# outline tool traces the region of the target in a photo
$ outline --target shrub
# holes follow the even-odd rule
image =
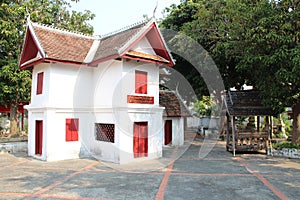
[[[275,149],[282,150],[284,148],[289,148],[300,149],[300,145],[290,142],[285,141],[283,142],[278,143],[274,144],[273,143],[273,148]]]

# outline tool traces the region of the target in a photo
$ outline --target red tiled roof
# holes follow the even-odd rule
[[[40,62],[60,62],[90,65],[95,65],[108,59],[114,59],[120,57],[132,59],[138,59],[151,62],[157,62],[171,66],[175,65],[172,58],[164,44],[163,40],[157,31],[154,31],[157,27],[154,20],[149,21],[145,21],[138,24],[135,24],[119,31],[102,37],[98,37],[88,36],[77,33],[71,32],[29,22],[25,43],[26,47],[23,49],[20,67],[23,69]],[[130,51],[130,48],[136,44],[143,36],[147,37],[149,36],[151,41],[156,40],[163,41],[159,43],[163,51],[156,52],[157,55],[153,55],[140,52]],[[39,51],[40,55],[35,56]],[[31,47],[35,47],[34,52]],[[152,34],[145,35],[150,32]],[[30,42],[27,44],[28,39]],[[155,35],[156,32],[159,35]]]
[[[107,57],[115,55],[117,55],[120,48],[124,46],[131,38],[147,24],[146,22],[142,23],[133,27],[123,30],[125,31],[117,32],[108,36],[104,36],[101,40],[99,48],[97,50],[93,60],[96,61],[96,60],[100,60]]]
[[[85,37],[78,34],[69,33],[58,30],[45,27],[41,26],[33,26],[36,34],[40,43],[46,54],[46,57],[50,59],[59,60],[72,61],[76,62],[83,63],[92,45],[94,40],[90,38]]]
[[[169,117],[190,117],[191,115],[189,111],[182,101],[181,100],[175,93],[176,92],[168,91],[162,91],[162,89],[159,93],[159,102],[160,106],[166,107],[163,115]]]

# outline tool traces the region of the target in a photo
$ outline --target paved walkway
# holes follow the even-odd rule
[[[147,168],[140,168],[143,170],[126,170],[118,169],[93,159],[79,159],[55,162],[43,162],[22,155],[0,154],[0,199],[84,199],[88,200],[93,199],[157,199],[184,200],[197,199],[292,199],[300,199],[300,161],[296,160],[280,158],[268,158],[262,154],[239,154],[234,159],[230,153],[225,151],[224,142],[218,142],[205,158],[199,158],[199,150],[204,141],[195,140],[185,153],[165,168],[162,167],[154,171]],[[174,152],[175,148],[168,148],[166,152],[166,158]],[[134,166],[143,165],[137,162]],[[149,166],[156,163],[153,161]]]

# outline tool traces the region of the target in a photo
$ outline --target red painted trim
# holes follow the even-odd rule
[[[33,62],[31,62],[23,66],[20,66],[21,71],[22,70],[26,69],[30,67],[38,64],[44,62],[45,59],[43,58],[40,59]]]
[[[89,169],[98,164],[99,164],[99,162],[95,162],[93,163],[92,163],[82,168],[67,176],[64,179],[60,180],[59,180],[47,186],[32,194],[32,198],[33,197],[45,195],[47,194],[42,194],[64,183],[75,176],[82,173],[83,172]],[[77,197],[76,199],[78,199]]]
[[[97,60],[94,61],[88,64],[91,66],[98,65],[98,64],[106,61],[115,59],[120,57],[120,55],[116,54],[114,55],[113,55]]]
[[[67,118],[66,121],[66,142],[74,141],[78,141],[79,124],[79,118]]]
[[[88,63],[77,62],[64,60],[59,60],[50,58],[46,58],[44,61],[44,62],[55,63],[68,64],[80,66],[89,66]]]
[[[135,70],[135,93],[138,94],[147,94],[148,92],[148,73],[143,71]]]
[[[61,60],[54,59],[48,58],[43,58],[41,59],[31,63],[29,63],[21,67],[20,69],[22,69],[22,70],[38,64],[43,62],[48,63],[54,63],[67,64],[79,66],[85,66],[89,67],[88,66],[92,67],[92,64],[77,62]]]
[[[41,45],[37,40],[36,42],[34,35],[33,37],[33,32],[32,34],[30,30],[31,36],[39,52],[42,56],[43,58],[44,51],[43,53],[42,49],[39,49],[39,45],[38,45],[39,43],[41,47]]]
[[[122,56],[122,58],[126,58],[132,60],[141,61],[145,62],[152,63],[160,65],[171,66],[171,63],[168,63],[156,61],[155,60],[142,58],[130,56],[125,54],[126,55]]]
[[[167,50],[167,48],[164,43],[162,37],[160,37],[160,34],[156,25],[157,24],[153,24],[153,29],[151,29],[151,31],[154,31],[155,36],[156,36],[154,41],[157,42],[158,40],[159,44],[160,47],[162,51],[163,49],[164,56],[159,53],[160,52],[155,51],[156,50],[154,47],[154,50],[157,54],[165,58],[166,56],[168,61],[169,60],[170,61],[170,65],[168,66],[174,66],[174,63],[172,59]],[[152,46],[157,46],[152,44],[154,43],[152,41],[153,39],[154,38],[149,35],[147,37],[147,38]],[[146,34],[150,34],[151,34],[150,30],[149,32],[149,33]]]
[[[43,88],[44,76],[44,72],[41,72],[37,74],[37,85],[36,94],[38,95],[43,93]]]
[[[166,120],[165,122],[164,129],[164,133],[165,131],[164,136],[164,144],[167,145],[172,142],[172,120]]]
[[[154,104],[154,97],[152,96],[140,96],[132,95],[128,95],[127,98],[127,103],[136,104]]]
[[[253,177],[253,175],[251,174],[195,174],[191,173],[177,172],[175,170],[172,174],[172,176],[174,175],[187,176],[202,177]]]
[[[43,120],[36,120],[35,123],[35,154],[38,155],[42,155],[43,139]]]
[[[133,150],[134,158],[144,157],[148,157],[148,122],[134,122],[133,133]]]
[[[7,106],[0,105],[0,113],[9,113],[10,111],[10,104],[7,104]],[[18,108],[18,112],[23,114],[24,112],[24,105],[28,105],[28,103],[19,103]]]
[[[162,200],[164,199],[164,195],[168,182],[170,175],[171,175],[174,164],[174,161],[170,163],[167,168],[164,176],[159,187],[158,191],[156,195],[155,200]]]
[[[130,46],[126,48],[120,55],[122,57],[133,47],[144,37],[145,37],[145,35],[153,28],[153,24],[155,23],[152,24],[144,31],[142,35],[141,35],[130,45],[128,45]]]
[[[236,161],[237,160],[246,168],[251,171],[253,175],[257,178],[266,186],[275,194],[282,200],[288,200],[288,198],[276,188],[266,179],[260,174],[256,172],[256,171],[252,169],[252,167],[246,163],[244,159],[239,157],[236,157]]]
[[[27,46],[31,44],[28,43],[28,41],[30,37],[33,42],[33,46],[34,45],[37,51],[35,54],[37,54],[39,52],[42,57],[44,56],[43,51],[39,48],[38,41],[36,41],[34,36],[33,35],[35,34],[31,33],[35,31],[34,30],[30,30],[32,29],[28,26],[26,32],[25,40],[24,43],[21,56],[20,63],[19,65],[20,69],[25,69],[27,65],[21,67],[22,64],[28,61],[30,61],[30,58],[29,60],[25,60],[26,58],[25,59],[26,54],[25,53],[29,47]],[[27,64],[31,66],[33,64],[29,63],[31,64]]]
[[[121,57],[125,57],[127,52],[137,44],[143,37],[147,37],[152,47],[151,40],[153,38],[148,38],[147,35],[149,33],[153,30],[154,30],[156,35],[156,39],[158,39],[160,45],[163,50],[164,50],[165,54],[164,56],[163,56],[156,52],[159,55],[165,58],[165,56],[167,56],[167,60],[171,63],[167,64],[164,63],[164,65],[172,67],[173,66],[174,66],[173,60],[171,58],[168,52],[166,47],[163,42],[161,37],[157,29],[157,27],[154,22],[143,32],[145,33],[142,34],[128,47],[120,54]],[[137,60],[138,60],[137,58],[133,59],[131,56],[130,59]]]
[[[24,63],[25,62],[27,61],[24,61],[25,51],[24,51],[26,48],[28,43],[30,31],[29,27],[27,27],[25,39],[21,55],[20,64],[20,65]]]

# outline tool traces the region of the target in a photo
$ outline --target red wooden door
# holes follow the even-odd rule
[[[133,146],[134,158],[143,157],[147,157],[148,155],[148,122],[135,122],[134,125],[134,131],[133,142]]]
[[[164,142],[165,140],[164,144],[166,145],[170,143],[171,141],[172,143],[172,120],[166,120],[164,130],[165,128],[165,133]]]
[[[42,151],[43,135],[43,121],[41,120],[36,120],[36,124],[35,137],[35,154],[37,154],[42,155]]]

